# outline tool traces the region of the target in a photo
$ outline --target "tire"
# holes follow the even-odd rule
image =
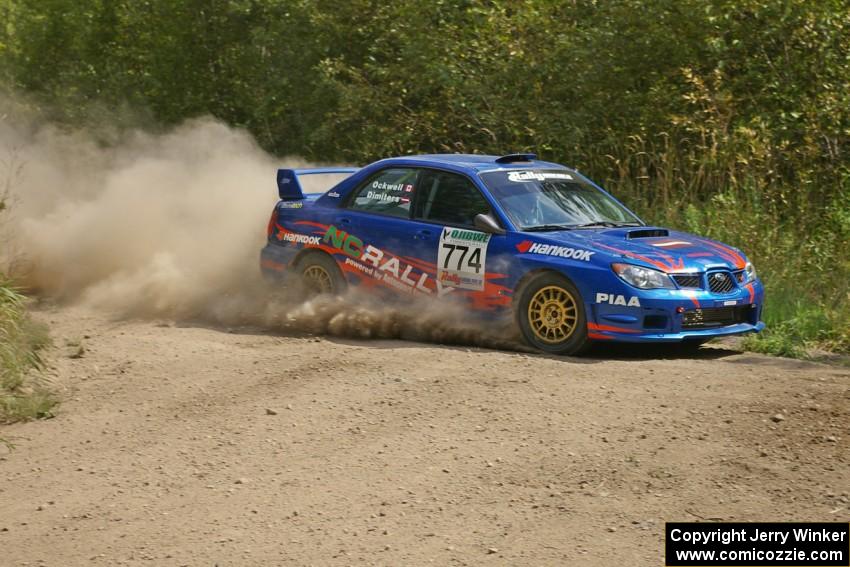
[[[297,271],[302,289],[307,297],[314,297],[320,295],[340,295],[346,291],[347,284],[341,271],[335,260],[327,254],[314,252],[306,255],[297,263]]]
[[[544,352],[560,355],[577,355],[587,350],[591,343],[587,335],[587,323],[584,303],[578,290],[567,278],[552,272],[546,272],[534,278],[521,288],[516,306],[516,317],[522,335],[527,344]]]

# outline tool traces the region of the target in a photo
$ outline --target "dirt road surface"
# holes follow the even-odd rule
[[[663,359],[628,352],[576,359],[392,341],[359,342],[325,337],[283,336],[257,329],[208,328],[201,325],[118,321],[78,308],[43,307],[38,315],[52,327],[54,379],[64,400],[53,420],[0,427],[0,433],[15,449],[0,446],[0,565],[648,565],[663,565],[663,522],[704,520],[793,520],[846,521],[850,515],[850,370],[711,348],[693,357],[671,355]]]

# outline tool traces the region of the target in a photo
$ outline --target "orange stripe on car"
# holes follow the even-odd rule
[[[704,241],[705,244],[717,250],[720,256],[728,260],[734,264],[736,268],[740,269],[746,267],[746,262],[742,256],[730,247],[717,243],[708,241]]]
[[[685,268],[683,259],[677,261],[668,255],[659,253],[659,255],[667,261],[666,263],[662,261],[656,260],[643,255],[638,254],[611,246],[599,243],[597,246],[608,249],[626,256],[646,262],[665,272],[670,272],[683,271]]]
[[[689,298],[696,308],[699,309],[701,306],[699,301],[696,297],[696,293],[695,292],[691,292],[687,294]]]
[[[590,322],[588,322],[587,325],[589,330],[602,331],[614,332],[623,333],[640,333],[642,330],[628,328],[609,325],[602,325]]]

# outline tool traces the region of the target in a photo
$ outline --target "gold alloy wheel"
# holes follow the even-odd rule
[[[302,275],[304,279],[309,285],[308,292],[312,295],[316,295],[326,293],[330,293],[334,290],[331,276],[325,268],[319,265],[314,264],[305,269]]]
[[[577,304],[572,294],[558,286],[546,286],[537,291],[532,298],[528,306],[528,321],[535,336],[541,341],[552,344],[560,343],[568,339],[574,333],[577,323]]]

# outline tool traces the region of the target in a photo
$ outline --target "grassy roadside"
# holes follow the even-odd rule
[[[52,409],[58,402],[48,389],[38,372],[45,367],[40,351],[50,343],[46,327],[33,321],[27,314],[25,297],[12,286],[8,280],[0,279],[0,423],[7,423],[17,421],[50,417]]]
[[[4,169],[0,178],[0,239],[4,243],[0,253],[0,424],[47,417],[51,416],[51,410],[57,403],[40,373],[46,367],[40,353],[50,342],[47,327],[35,322],[28,316],[26,299],[5,274],[14,264],[13,240],[8,223],[12,189],[19,182],[23,164],[19,162],[16,151],[13,147],[0,161]],[[0,443],[6,442],[0,437]]]

